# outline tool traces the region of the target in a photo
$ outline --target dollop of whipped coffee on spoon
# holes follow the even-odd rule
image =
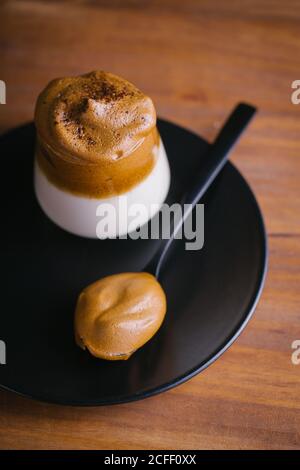
[[[157,252],[149,264],[145,268],[146,272],[118,274],[106,277],[92,284],[82,291],[79,297],[75,314],[75,334],[78,345],[89,350],[95,356],[110,360],[127,359],[138,349],[151,339],[160,327],[165,316],[166,310],[166,298],[164,292],[157,279],[175,236],[192,210],[225,165],[230,151],[256,111],[254,107],[244,104],[239,104],[234,110],[226,122],[213,144],[209,147],[199,174],[185,196],[184,202],[188,206],[182,218],[173,226],[171,239],[163,240]]]
[[[103,278],[84,289],[78,299],[75,315],[75,336],[77,344],[83,349],[87,348],[91,354],[102,359],[115,360],[121,360],[128,359],[135,351],[146,343],[159,329],[164,319],[166,312],[166,297],[162,288],[154,276],[145,272],[140,273],[124,273],[113,275]]]

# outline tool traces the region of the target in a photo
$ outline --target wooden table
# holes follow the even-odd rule
[[[0,446],[4,449],[111,449],[150,448],[201,449],[300,448],[300,367],[291,363],[291,343],[300,336],[300,106],[291,103],[291,82],[300,78],[300,2],[275,0],[235,2],[184,0],[105,0],[96,2],[66,1],[3,1],[1,7],[1,79],[7,83],[7,105],[0,105],[0,127],[1,131],[32,119],[34,103],[38,93],[52,77],[77,74],[99,68],[112,71],[131,80],[154,99],[159,115],[189,128],[211,140],[235,103],[244,100],[257,105],[261,111],[235,150],[232,160],[250,183],[262,207],[269,235],[270,255],[269,272],[263,295],[253,319],[238,340],[219,360],[203,373],[177,388],[153,398],[130,404],[89,409],[53,406],[28,400],[6,392],[0,392]]]

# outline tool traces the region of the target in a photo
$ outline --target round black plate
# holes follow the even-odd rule
[[[163,326],[151,341],[138,351],[127,361],[108,362],[96,359],[76,346],[73,337],[73,314],[77,296],[83,287],[105,275],[125,271],[140,271],[147,264],[160,242],[156,240],[90,240],[68,234],[50,222],[40,209],[33,194],[32,175],[35,132],[33,124],[28,124],[3,135],[0,140],[2,179],[10,182],[9,186],[1,185],[2,217],[1,232],[1,298],[0,339],[6,343],[6,365],[0,365],[0,383],[2,387],[39,400],[70,405],[90,405],[111,404],[141,399],[166,390],[192,377],[213,362],[234,340],[245,326],[253,312],[262,288],[266,269],[266,236],[260,211],[253,195],[246,182],[229,162],[205,197],[205,247],[199,251],[185,251],[185,240],[179,241],[160,278],[168,298],[168,312]],[[201,165],[201,159],[208,144],[196,135],[176,125],[160,120],[159,127],[171,163],[172,182],[168,202],[179,201],[188,185],[191,177]]]

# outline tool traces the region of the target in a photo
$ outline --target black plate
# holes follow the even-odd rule
[[[102,276],[123,271],[139,271],[146,265],[160,242],[152,240],[90,240],[68,234],[50,222],[40,209],[33,194],[32,173],[35,132],[32,123],[5,134],[0,139],[2,179],[11,182],[16,186],[1,185],[2,216],[1,271],[1,301],[0,338],[6,342],[7,364],[0,366],[0,383],[2,387],[36,399],[62,404],[83,405],[111,404],[141,399],[178,385],[204,369],[224,352],[244,328],[252,314],[261,292],[266,270],[266,236],[260,211],[253,195],[246,182],[229,162],[205,197],[205,247],[199,251],[185,251],[184,240],[178,242],[161,278],[168,300],[168,312],[163,326],[153,339],[127,361],[108,362],[96,359],[76,346],[73,337],[73,314],[77,295],[83,287]],[[176,125],[160,120],[159,127],[171,163],[172,185],[168,198],[169,202],[179,201],[193,174],[201,164],[201,158],[208,144],[196,135]]]

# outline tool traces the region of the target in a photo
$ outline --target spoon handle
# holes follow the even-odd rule
[[[247,104],[239,103],[232,112],[214,141],[209,147],[205,155],[200,171],[191,187],[184,196],[182,204],[190,204],[186,208],[181,217],[172,228],[172,233],[170,238],[166,240],[162,240],[161,246],[144,270],[151,273],[158,277],[164,260],[172,242],[188,216],[220,172],[223,168],[228,158],[229,153],[248,124],[256,111],[256,108]]]

